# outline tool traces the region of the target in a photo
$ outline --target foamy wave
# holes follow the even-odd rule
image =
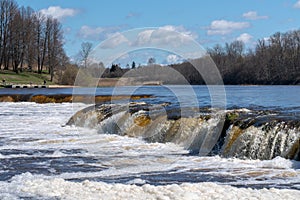
[[[2,194],[0,197],[3,198],[19,197],[40,198],[72,199],[128,199],[132,200],[147,199],[224,199],[246,199],[250,198],[257,199],[297,199],[300,195],[300,191],[287,189],[262,189],[238,188],[226,185],[220,185],[212,182],[200,183],[192,183],[174,184],[162,186],[156,186],[145,184],[141,186],[121,184],[109,184],[102,182],[82,181],[84,182],[72,182],[59,178],[52,178],[37,176],[27,173],[13,178],[12,182],[2,185],[0,190]],[[13,189],[14,193],[8,193],[8,189]],[[141,179],[137,182],[141,183]]]

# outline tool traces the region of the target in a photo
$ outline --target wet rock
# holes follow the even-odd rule
[[[153,105],[143,102],[136,102],[122,105],[112,104],[104,104],[91,106],[80,111],[71,118],[67,124],[102,129],[99,133],[107,133],[125,135],[132,137],[139,137],[149,142],[171,142],[182,146],[195,154],[206,155],[218,155],[226,157],[234,157],[252,159],[272,159],[279,156],[289,159],[299,160],[300,144],[300,122],[297,116],[268,111],[257,111],[233,110],[225,112],[213,110],[208,108],[175,108],[161,104]]]
[[[1,96],[0,98],[0,102],[14,102],[14,98],[13,98],[10,96]]]

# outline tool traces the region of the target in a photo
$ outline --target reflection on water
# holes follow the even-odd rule
[[[211,105],[211,98],[207,86],[192,86],[194,95],[196,94],[198,102],[194,101],[191,97],[191,91],[185,86],[167,86],[161,85],[163,86],[140,86],[142,87],[133,86],[114,88],[110,87],[94,88],[73,88],[33,89],[1,89],[0,94],[30,94],[35,95],[42,94],[46,95],[63,94],[67,94],[106,95],[140,95],[142,94],[153,95],[157,97],[154,101],[163,102],[172,102],[173,104],[182,98],[182,102],[181,106],[198,106],[202,107]],[[300,98],[299,100],[300,92],[300,86],[225,86],[226,94],[226,102],[227,108],[237,107],[244,108],[252,108],[282,109],[294,112],[299,112]],[[148,101],[153,101],[153,99],[149,99]]]

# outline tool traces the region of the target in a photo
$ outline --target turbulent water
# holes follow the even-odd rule
[[[183,109],[173,108],[168,104],[158,105],[153,105],[143,102],[135,103],[134,102],[127,104],[101,104],[88,107],[78,112],[68,121],[67,125],[74,125],[82,127],[87,127],[95,129],[100,133],[123,135],[131,137],[137,137],[149,142],[153,142],[166,143],[171,142],[183,147],[192,153],[202,156],[214,154],[229,157],[234,157],[256,159],[272,159],[278,156],[289,159],[300,160],[300,123],[298,118],[294,115],[268,111],[252,111],[245,109],[239,109],[227,111],[213,109],[181,108]]]
[[[265,108],[248,106],[247,109],[231,108],[222,114],[214,113],[208,108],[200,109],[200,114],[195,113],[190,117],[182,115],[178,116],[171,104],[163,104],[164,100],[159,99],[155,105],[159,106],[147,110],[148,104],[139,103],[129,112],[117,105],[107,105],[99,107],[101,115],[84,115],[89,109],[82,110],[90,105],[76,103],[51,104],[21,103],[0,103],[0,199],[202,199],[233,199],[250,198],[273,199],[297,199],[300,195],[300,176],[299,147],[299,119],[297,103],[293,102],[286,107],[277,107],[271,111]],[[199,156],[204,143],[195,141],[203,141],[200,136],[214,130],[209,127],[218,127],[219,119],[225,119],[218,139],[213,143],[207,156]],[[165,108],[167,116],[157,114]],[[74,120],[83,115],[85,119]],[[105,107],[115,108],[113,112]],[[192,137],[190,133],[199,133]],[[148,100],[153,103],[154,99]]]

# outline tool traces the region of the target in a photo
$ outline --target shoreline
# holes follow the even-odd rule
[[[118,95],[113,96],[109,95],[95,95],[97,96],[89,95],[83,95],[61,94],[48,95],[42,94],[0,94],[0,102],[25,102],[46,103],[72,103],[74,102],[90,104],[91,103],[95,103],[95,104],[108,102],[112,101],[123,100],[137,100],[147,98],[152,98],[155,96],[151,95]]]
[[[52,89],[67,88],[79,88],[79,86],[67,85],[48,85],[48,87],[46,88]]]
[[[51,85],[38,85],[20,84],[16,84],[12,85],[0,85],[0,90],[3,89],[41,89],[39,88],[48,89],[55,89],[74,88],[100,88],[119,87],[125,87],[144,86],[191,86],[221,86],[230,87],[234,86],[247,87],[266,86],[300,86],[300,84],[286,85],[280,85],[268,84],[264,85],[258,84],[241,84],[231,85],[233,84],[225,85],[209,85],[201,84],[203,85],[191,84],[184,85],[180,84],[166,84],[154,85],[150,84],[132,85],[115,85],[115,84],[99,86],[83,86],[65,85],[61,85],[57,84]]]
[[[44,88],[44,89],[48,88],[52,89],[61,88],[74,88],[79,86],[65,85],[40,85],[32,84],[34,85],[26,84],[14,84],[12,85],[0,85],[0,89],[33,89]]]

